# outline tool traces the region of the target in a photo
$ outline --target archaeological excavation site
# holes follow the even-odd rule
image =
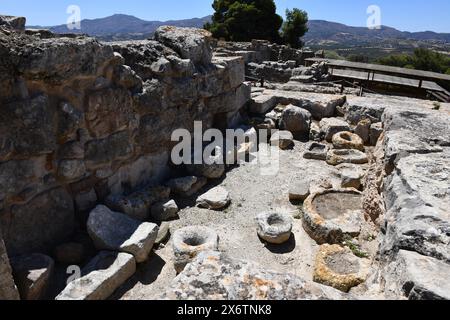
[[[424,95],[378,93],[335,80],[344,72],[318,52],[259,40],[236,42],[215,39],[205,29],[165,26],[159,27],[151,39],[104,42],[94,37],[25,28],[26,18],[0,15],[0,300],[450,300],[450,104]],[[183,136],[187,136],[187,149],[179,147]],[[203,156],[200,162],[194,161],[198,153]],[[175,161],[174,154],[185,161]]]

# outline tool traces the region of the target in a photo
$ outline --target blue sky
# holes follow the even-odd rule
[[[27,17],[29,25],[53,25],[66,23],[67,17],[66,10],[69,5],[78,5],[81,9],[82,19],[89,19],[103,17],[117,13],[123,13],[133,15],[146,20],[163,20],[180,19],[205,16],[212,13],[211,0],[77,0],[0,0],[0,14],[22,15]],[[339,22],[356,26],[365,26],[367,18],[366,10],[368,6],[373,4],[378,5],[381,9],[382,24],[394,27],[404,31],[423,31],[428,30],[440,32],[450,32],[450,0],[444,0],[356,0],[276,0],[279,13],[283,14],[286,8],[298,7],[307,11],[312,19],[320,19]]]

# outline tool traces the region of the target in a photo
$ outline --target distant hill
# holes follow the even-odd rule
[[[437,33],[429,31],[423,32],[403,32],[393,28],[385,26],[383,26],[379,29],[371,30],[365,27],[353,27],[338,23],[321,20],[311,20],[309,23],[309,32],[305,35],[304,40],[308,43],[317,43],[325,41],[335,41],[340,43],[345,42],[349,42],[362,44],[367,43],[373,43],[382,40],[394,40],[396,39],[422,41],[438,41],[450,43],[450,33]]]
[[[333,43],[359,45],[364,45],[381,41],[391,40],[394,44],[396,39],[420,41],[430,41],[450,43],[450,33],[420,32],[404,32],[388,27],[384,26],[379,30],[372,30],[362,27],[353,27],[342,24],[320,20],[311,20],[309,23],[309,31],[304,38],[307,44],[316,45],[323,43]],[[57,33],[83,33],[98,37],[103,40],[138,39],[146,38],[152,35],[159,26],[166,25],[172,25],[182,27],[196,27],[201,28],[207,22],[211,20],[211,15],[206,17],[181,20],[161,21],[147,21],[128,15],[120,14],[116,14],[105,18],[86,20],[81,21],[82,30],[68,30],[65,25],[45,27],[39,26],[29,26],[29,28],[45,28]]]
[[[97,37],[103,40],[115,40],[138,39],[142,39],[147,38],[153,34],[157,28],[163,25],[171,25],[181,27],[193,27],[202,28],[204,24],[210,20],[211,16],[206,17],[181,20],[159,21],[147,21],[128,15],[120,14],[116,14],[108,17],[97,19],[86,19],[81,21],[81,30],[69,30],[66,25],[52,26],[27,26],[27,28],[48,29],[56,33],[82,33]]]

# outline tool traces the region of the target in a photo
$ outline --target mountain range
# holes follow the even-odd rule
[[[318,45],[325,43],[354,44],[368,44],[382,41],[399,39],[404,40],[425,41],[450,43],[450,33],[438,33],[429,31],[421,32],[404,32],[390,27],[384,26],[379,29],[373,30],[363,27],[354,27],[343,24],[321,20],[311,20],[309,23],[309,32],[305,35],[304,40],[307,44]],[[121,14],[116,14],[105,18],[86,20],[81,21],[82,30],[69,30],[66,25],[52,26],[48,27],[36,26],[29,26],[29,28],[45,28],[57,33],[83,33],[100,38],[102,40],[107,40],[143,39],[152,35],[159,26],[166,25],[170,25],[182,27],[197,27],[201,28],[207,22],[211,20],[211,15],[206,17],[181,20],[161,21],[146,21],[133,16]]]

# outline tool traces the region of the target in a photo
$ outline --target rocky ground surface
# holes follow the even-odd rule
[[[204,191],[218,184],[229,190],[233,200],[230,206],[223,211],[212,211],[194,207],[196,196],[178,202],[180,206],[179,219],[170,223],[171,233],[180,228],[193,225],[207,226],[215,230],[220,237],[219,251],[232,258],[255,262],[266,269],[284,273],[290,273],[305,280],[312,281],[313,277],[314,262],[319,246],[302,228],[302,204],[291,204],[288,197],[290,186],[297,181],[301,181],[307,176],[316,181],[317,186],[328,182],[337,185],[340,181],[336,176],[337,170],[323,161],[307,160],[303,156],[307,143],[296,141],[293,150],[280,150],[280,172],[274,176],[262,176],[258,165],[247,163],[228,171],[225,177],[205,187]],[[113,298],[128,299],[148,299],[157,298],[169,285],[176,275],[173,263],[172,241],[170,239],[165,245],[161,245],[147,263],[139,267],[135,276],[115,294]],[[288,242],[282,245],[270,245],[260,240],[256,231],[256,215],[265,211],[286,213],[294,218],[292,237]],[[375,235],[368,241],[363,241],[363,250],[372,256],[376,254],[379,242],[377,232],[368,223],[365,236]]]

